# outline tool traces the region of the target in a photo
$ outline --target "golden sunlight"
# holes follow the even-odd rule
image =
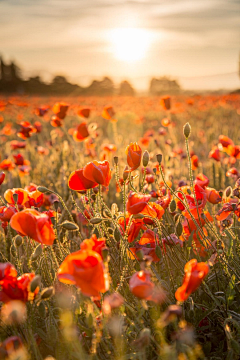
[[[143,29],[135,28],[118,28],[111,31],[111,43],[112,41],[114,55],[117,59],[128,62],[134,62],[143,59],[149,47],[150,43],[150,36],[148,31]]]

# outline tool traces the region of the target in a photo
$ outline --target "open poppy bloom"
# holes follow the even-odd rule
[[[195,183],[194,188],[196,199],[196,203],[193,195],[186,195],[186,197],[190,211],[194,218],[197,218],[198,216],[198,212],[200,215],[202,211],[205,206],[207,201],[207,197],[205,189],[204,189],[200,186],[197,183],[196,185]],[[191,217],[187,210],[184,210],[183,213],[184,216],[188,218],[190,218]],[[181,195],[183,194],[178,194]]]
[[[130,291],[131,291],[133,295],[141,299],[152,301],[156,303],[160,304],[164,301],[165,297],[165,295],[164,291],[160,288],[155,287],[155,286],[151,281],[151,273],[146,270],[142,270],[132,275],[129,282]]]
[[[29,200],[28,193],[28,191],[20,188],[12,188],[14,189],[9,189],[5,191],[4,196],[5,200],[10,204],[15,204],[15,203],[13,196],[14,194],[18,195],[17,201],[16,203],[19,205],[23,205],[24,207],[25,203]]]
[[[34,240],[42,244],[47,245],[52,245],[55,239],[55,235],[52,227],[50,218],[47,214],[41,213],[33,209],[27,209],[13,215],[10,222],[11,227],[18,232],[21,236],[28,236]]]
[[[233,141],[228,137],[224,135],[220,135],[219,138],[219,142],[222,146],[224,148],[228,148],[229,145],[234,145]]]
[[[220,161],[220,149],[219,151],[218,147],[214,146],[212,150],[211,150],[209,154],[209,158],[212,158],[217,161]]]
[[[207,200],[209,202],[212,204],[217,204],[222,201],[222,200],[221,196],[220,196],[218,191],[213,188],[209,188],[207,187],[204,189],[206,190]]]
[[[8,302],[12,300],[20,300],[25,302],[29,300],[33,300],[33,299],[40,289],[37,287],[34,293],[31,293],[29,287],[30,283],[36,275],[33,273],[26,273],[19,277],[17,277],[17,272],[15,268],[12,264],[8,263],[0,263],[0,284],[1,288],[0,293],[0,301],[4,302],[4,303]]]
[[[83,174],[83,169],[78,169],[71,173],[69,177],[68,184],[69,188],[76,191],[85,191],[89,189],[91,189],[99,185],[98,184],[98,183],[87,179]]]
[[[127,157],[127,162],[130,168],[130,171],[132,171],[136,169],[140,166],[141,160],[142,151],[139,145],[135,142],[136,143],[130,143],[130,145],[128,145],[125,151],[126,151]]]
[[[231,168],[226,172],[226,176],[229,177],[230,177],[236,180],[236,179],[240,177],[240,175],[238,171],[234,166],[233,168]]]
[[[101,256],[97,252],[92,250],[87,249],[85,250],[80,250],[69,255],[66,258],[60,266],[58,270],[58,277],[59,281],[68,284],[72,284],[77,286],[81,289],[82,293],[86,296],[92,296],[99,299],[100,297],[100,293],[103,293],[107,291],[109,287],[108,276],[104,267],[103,261]]]
[[[5,178],[5,174],[6,173],[2,172],[0,174],[0,186],[2,184]]]
[[[171,194],[170,190],[167,190],[167,195],[165,196],[160,196],[156,202],[156,204],[162,205],[161,206],[165,211],[169,205],[171,201]]]
[[[33,133],[37,132],[37,131],[30,123],[26,121],[23,121],[19,124],[21,128],[20,130],[17,134],[19,138],[25,139],[30,138]]]
[[[147,216],[160,220],[165,212],[161,205],[155,202],[149,202],[147,205],[140,213],[146,216]],[[144,219],[144,223],[150,225],[154,223],[154,220],[151,219],[147,217],[145,218]]]
[[[129,243],[133,242],[138,235],[141,229],[145,230],[144,229],[146,228],[143,223],[143,219],[132,219],[130,227],[128,231],[128,241]],[[118,222],[120,226],[120,231],[122,234],[123,235],[126,230],[127,227],[128,229],[128,226],[131,214],[130,215],[127,211],[126,216],[126,229],[125,227],[124,216],[121,216],[118,220]]]
[[[232,203],[225,203],[222,208],[218,211],[216,215],[216,219],[219,221],[223,221],[224,220],[230,215],[233,210],[233,206]]]
[[[73,139],[78,142],[80,142],[82,141],[89,136],[89,134],[86,122],[84,122],[79,125],[78,124],[77,130],[74,130],[73,135]]]
[[[149,229],[147,229],[143,234],[141,238],[134,246],[130,248],[132,255],[129,251],[129,254],[130,258],[133,258],[132,254],[134,254],[137,259],[137,253],[140,249],[141,250],[144,256],[149,256],[151,257],[153,262],[157,262],[160,261],[160,260],[156,254],[155,249],[156,249],[156,245],[159,245],[159,238],[157,234],[153,231]]]
[[[10,205],[6,205],[8,206],[1,206],[0,209],[0,220],[3,222],[9,222],[11,218],[17,211],[18,210],[14,207],[16,206]]]
[[[69,104],[68,104],[64,102],[58,102],[60,103],[56,103],[53,107],[52,110],[55,115],[60,119],[61,119],[61,120],[65,118],[69,107]]]
[[[23,148],[27,147],[26,146],[26,142],[22,141],[12,140],[10,144],[10,145],[13,150]]]
[[[99,238],[99,240],[95,234],[94,233],[90,239],[86,239],[80,244],[81,250],[91,250],[97,252],[102,258],[102,249],[105,249],[106,247],[106,239],[104,238]]]
[[[196,177],[195,181],[194,182],[194,183],[199,185],[200,186],[204,188],[209,185],[209,181],[208,177],[201,173],[199,173]]]
[[[128,196],[127,207],[127,211],[131,214],[137,214],[143,211],[144,209],[147,205],[151,197],[151,195],[144,195],[136,193],[131,191]]]
[[[102,116],[103,118],[107,120],[116,121],[113,117],[114,117],[115,113],[115,112],[112,106],[107,106],[103,109]]]
[[[3,160],[0,164],[0,169],[4,170],[8,170],[8,171],[12,170],[15,166],[13,162],[10,159],[7,159]]]
[[[202,262],[198,263],[196,259],[191,260],[185,264],[184,270],[185,274],[183,281],[183,285],[177,289],[176,293],[175,294],[175,298],[179,301],[183,301],[187,300],[190,295],[194,292],[195,292],[209,272],[209,267],[206,263]]]
[[[50,124],[54,127],[61,127],[63,124],[63,120],[58,117],[57,115],[53,115],[51,118]]]
[[[42,130],[42,126],[41,122],[37,121],[34,123],[34,128],[35,128],[37,133],[40,133]]]
[[[35,109],[35,114],[40,117],[42,117],[48,112],[49,108],[50,107],[44,106],[40,107],[39,107]]]
[[[94,161],[88,163],[83,169],[83,174],[86,178],[94,183],[96,183],[107,187],[108,186],[111,179],[111,172],[109,163],[107,160],[103,161],[98,161],[94,160]]]
[[[84,118],[89,118],[91,110],[89,109],[91,108],[83,108],[79,110],[78,111],[78,115]]]
[[[198,167],[199,166],[198,161],[199,160],[197,155],[193,155],[191,158],[192,170],[196,170]]]
[[[42,206],[44,199],[44,194],[38,191],[39,190],[35,190],[33,191],[28,193],[28,199],[29,197],[28,203],[29,201],[29,206],[24,205],[27,207],[30,207],[35,206],[33,207],[38,207]]]

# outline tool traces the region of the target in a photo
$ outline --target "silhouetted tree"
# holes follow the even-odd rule
[[[135,91],[131,84],[127,81],[122,81],[119,88],[119,95],[126,96],[133,96],[135,95]]]
[[[155,78],[151,79],[150,86],[149,90],[150,94],[155,95],[171,94],[175,94],[179,93],[181,89],[179,83],[175,80],[171,80],[170,78],[163,76],[165,77]]]

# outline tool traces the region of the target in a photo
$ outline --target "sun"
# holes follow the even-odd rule
[[[136,28],[118,28],[111,31],[111,41],[112,43],[114,56],[119,60],[129,62],[135,62],[144,58],[146,54],[150,44],[150,37],[148,31],[144,29]]]

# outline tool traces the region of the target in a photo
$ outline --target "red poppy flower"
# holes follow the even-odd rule
[[[84,295],[89,296],[94,296],[95,298],[99,298],[101,293],[103,293],[107,291],[109,287],[108,277],[103,263],[102,258],[97,252],[88,249],[86,250],[81,250],[68,255],[60,266],[58,270],[58,277],[59,281],[68,284],[73,284],[79,287]]]
[[[94,233],[90,239],[86,239],[80,244],[81,250],[91,250],[97,252],[102,258],[102,250],[106,248],[106,239],[104,238],[97,238],[97,237]]]
[[[51,122],[50,122],[53,127],[61,127],[63,124],[62,118],[61,120],[57,115],[53,115],[51,119]]]
[[[226,172],[226,176],[229,177],[233,177],[231,178],[235,179],[240,177],[240,175],[238,171],[234,166],[233,168],[231,168]]]
[[[140,166],[141,161],[142,151],[139,145],[135,142],[136,143],[130,143],[130,145],[128,145],[125,151],[126,151],[127,157],[127,162],[130,168],[130,171],[132,171],[136,169]]]
[[[195,183],[194,188],[196,199],[197,205],[195,202],[194,196],[192,195],[186,195],[187,202],[192,215],[196,218],[198,217],[198,213],[200,214],[205,206],[207,201],[207,197],[205,189],[204,189],[197,184],[196,185]],[[185,217],[190,218],[188,211],[184,211],[183,214]],[[181,195],[182,194],[179,194],[179,198]]]
[[[127,211],[131,214],[137,214],[144,210],[144,209],[147,205],[151,197],[151,195],[146,195],[138,194],[134,192],[130,192],[130,193],[128,196],[127,207]]]
[[[89,109],[91,108],[83,108],[78,111],[78,115],[84,118],[89,118],[91,110]]]
[[[186,264],[184,268],[185,275],[183,281],[183,285],[179,288],[177,290],[175,294],[176,299],[179,301],[183,301],[187,300],[190,295],[194,292],[195,292],[209,272],[209,267],[206,263],[202,262],[198,263],[196,259],[192,259],[187,263]]]
[[[140,271],[135,273],[130,279],[129,284],[130,290],[133,294],[135,296],[141,299],[150,300],[153,293],[154,288],[154,284],[151,281],[151,274],[147,271],[142,270]]]
[[[161,97],[160,103],[165,110],[170,110],[171,108],[171,98],[170,96],[166,96],[162,98]]]
[[[103,118],[107,120],[117,121],[114,119],[113,118],[115,114],[115,112],[112,106],[107,106],[103,109],[102,116]]]
[[[11,141],[10,145],[13,150],[23,148],[27,147],[26,146],[26,142],[19,141],[15,140]]]
[[[4,170],[8,170],[8,171],[12,170],[15,166],[13,162],[10,159],[7,159],[3,160],[0,164],[0,169]]]
[[[89,180],[95,183],[97,183],[106,187],[108,186],[111,179],[111,172],[109,163],[107,160],[103,161],[98,161],[94,160],[94,161],[88,163],[83,169],[83,175]]]
[[[30,123],[26,121],[23,121],[19,124],[21,128],[20,130],[17,134],[19,138],[25,139],[30,138],[32,134],[36,132],[36,130]]]
[[[141,229],[145,229],[146,228],[143,223],[143,220],[141,219],[132,219],[130,227],[128,231],[128,242],[130,243],[134,241],[138,235]],[[124,218],[122,215],[118,220],[118,222],[120,226],[120,230],[123,235],[125,231],[128,226],[130,218],[131,215],[127,212],[126,215],[126,228],[125,227],[125,223]]]
[[[25,190],[20,188],[12,188],[14,189],[9,189],[5,191],[4,196],[4,197],[9,204],[15,204],[15,202],[13,196],[14,194],[18,195],[17,204],[20,205],[25,205],[25,204],[29,199],[28,195],[28,191]]]
[[[18,210],[14,207],[16,206],[9,205],[8,206],[4,206],[0,207],[0,220],[3,222],[9,222],[11,218],[17,211]]]
[[[83,174],[83,169],[78,169],[70,174],[69,178],[68,183],[69,188],[76,191],[85,191],[89,189],[91,189],[97,186],[99,184],[86,178]]]
[[[73,139],[78,142],[82,141],[89,136],[88,127],[87,129],[87,124],[88,123],[84,122],[79,125],[78,124],[77,130],[74,130],[73,135]]]
[[[65,118],[69,107],[69,104],[68,104],[64,102],[59,102],[54,105],[52,109],[53,113],[57,116],[57,118],[61,119],[61,120]]]
[[[194,182],[194,183],[199,185],[200,186],[204,188],[209,185],[209,181],[208,177],[201,173],[199,173],[196,177],[195,181]]]
[[[164,213],[164,210],[161,205],[155,202],[149,202],[145,208],[141,211],[141,215],[142,214],[146,216],[149,216],[153,218],[161,219]],[[155,222],[153,220],[148,218],[144,218],[144,223],[151,225]]]
[[[21,234],[23,236],[28,236],[38,242],[42,244],[48,245],[52,245],[55,239],[55,235],[52,227],[50,218],[47,214],[39,213],[38,211],[31,209],[26,209],[12,216],[10,223],[11,227]]]
[[[209,154],[209,158],[212,158],[217,161],[220,161],[220,152],[218,148],[219,147],[214,146],[212,150],[211,150]]]
[[[5,178],[5,174],[6,173],[2,172],[0,174],[0,186],[2,184]]]
[[[192,170],[196,170],[198,167],[199,166],[198,161],[199,160],[197,155],[193,155],[191,158]]]
[[[23,155],[19,153],[20,154],[14,155],[13,154],[15,165],[20,166],[20,165],[24,165],[24,159]]]
[[[223,221],[224,220],[230,215],[233,210],[233,208],[232,203],[225,203],[221,209],[220,209],[216,215],[216,219],[219,221]]]
[[[221,196],[220,196],[218,191],[213,188],[209,188],[207,187],[204,189],[206,190],[207,200],[209,202],[212,204],[217,204],[222,201],[222,200]]]
[[[49,108],[50,107],[45,106],[47,107],[41,106],[43,107],[40,107],[36,109],[35,110],[35,114],[38,116],[42,117],[48,112]]]
[[[228,137],[224,135],[220,135],[219,138],[219,143],[224,147],[222,148],[226,148],[230,145],[234,145],[233,141]]]
[[[40,133],[42,130],[42,126],[41,122],[37,121],[34,123],[34,128],[35,128],[37,133]]]

